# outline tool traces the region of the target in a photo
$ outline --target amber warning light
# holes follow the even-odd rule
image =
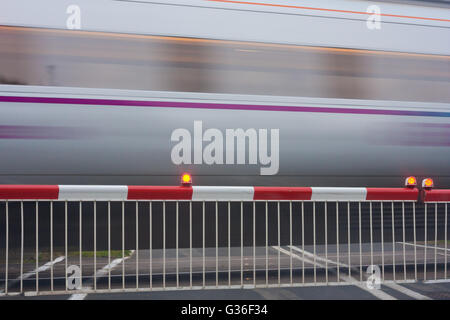
[[[192,183],[192,179],[190,174],[186,173],[184,173],[181,178],[181,184],[184,186],[190,186]]]
[[[417,186],[417,181],[415,177],[413,176],[409,176],[411,177],[406,178],[405,182],[405,186],[408,187],[412,188]]]
[[[422,188],[426,189],[430,189],[434,187],[434,183],[432,179],[431,178],[427,178],[422,181]]]

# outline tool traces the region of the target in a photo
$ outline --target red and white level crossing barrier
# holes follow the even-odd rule
[[[0,236],[0,288],[0,295],[27,294],[82,294],[106,292],[134,292],[139,291],[244,288],[303,286],[322,284],[360,283],[364,288],[368,267],[379,266],[386,274],[385,282],[448,281],[448,256],[449,251],[448,206],[450,199],[450,190],[433,189],[433,183],[424,183],[418,188],[416,179],[409,177],[405,188],[284,187],[230,186],[192,186],[192,179],[185,174],[179,186],[75,185],[0,185]],[[71,274],[74,266],[79,266],[79,286],[73,283]],[[105,259],[97,261],[97,250],[102,251],[108,249],[108,266]],[[121,250],[123,258],[111,260],[111,250]],[[133,266],[132,273],[127,272],[124,261],[128,259]],[[35,263],[31,264],[23,259],[32,252]],[[93,250],[93,257],[83,257],[83,252]],[[34,240],[35,248],[29,251],[29,243]],[[326,276],[316,277],[316,268]],[[125,248],[134,251],[125,257]],[[124,281],[111,281],[120,277]],[[306,266],[303,256],[308,258]]]
[[[332,187],[246,187],[224,186],[154,186],[86,185],[0,185],[0,199],[17,200],[61,200],[66,201],[86,200],[111,201],[134,200],[181,200],[204,201],[251,201],[264,200],[325,201],[418,201],[420,191],[416,188],[354,188]],[[436,190],[424,191],[424,201],[450,201],[450,190]]]

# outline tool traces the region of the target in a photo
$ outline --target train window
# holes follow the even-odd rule
[[[243,42],[95,32],[0,26],[0,84],[51,86],[192,92],[291,96],[334,98],[450,102],[450,57],[344,49]]]

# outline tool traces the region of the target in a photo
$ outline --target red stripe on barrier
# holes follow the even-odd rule
[[[310,187],[254,187],[254,200],[311,200],[312,190]]]
[[[443,201],[450,201],[450,189],[434,189],[432,190],[425,190],[424,192],[424,196],[423,200],[426,202]]]
[[[128,198],[126,199],[133,200],[191,200],[193,191],[192,187],[174,186],[128,186]]]
[[[366,200],[377,200],[381,201],[384,200],[388,201],[393,200],[418,201],[419,191],[417,188],[366,188],[367,190]]]
[[[0,185],[0,199],[50,199],[58,199],[59,189],[59,185]]]

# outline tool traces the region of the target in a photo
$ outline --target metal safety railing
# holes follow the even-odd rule
[[[362,284],[373,285],[392,282],[443,281],[448,280],[448,204],[450,200],[450,190],[425,190],[421,195],[416,188],[348,188],[232,187],[78,186],[20,186],[0,185],[0,295],[23,294],[54,294],[59,293],[82,294],[93,292],[136,291],[213,288],[245,288],[291,286]]]

